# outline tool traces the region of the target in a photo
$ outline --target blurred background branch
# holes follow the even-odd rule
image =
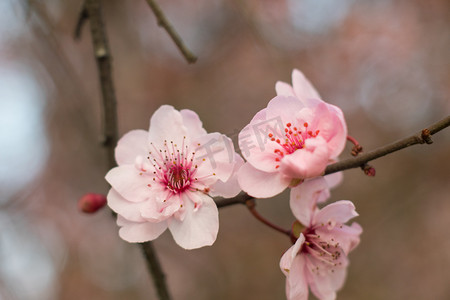
[[[172,39],[188,63],[196,63],[197,58],[187,47],[184,43],[181,38],[165,15],[163,11],[157,3],[153,0],[146,0],[148,4],[153,12],[157,20],[158,25],[164,28]]]
[[[102,17],[101,4],[101,0],[86,0],[81,11],[76,31],[76,36],[80,36],[82,24],[84,20],[89,19],[92,41],[99,74],[99,79],[102,93],[104,122],[104,136],[102,142],[107,151],[108,170],[116,166],[114,151],[118,140],[117,107],[112,74],[112,58],[110,53],[107,35]],[[160,300],[171,300],[165,278],[165,276],[155,250],[151,242],[139,244],[143,248],[143,253],[147,261],[147,265],[157,291]]]

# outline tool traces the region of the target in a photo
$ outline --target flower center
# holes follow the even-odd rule
[[[189,152],[189,147],[185,143],[185,136],[183,139],[183,143],[180,149],[177,145],[172,142],[164,141],[163,149],[157,149],[152,142],[151,145],[156,152],[149,152],[149,156],[147,158],[152,164],[154,168],[154,173],[153,181],[157,181],[163,185],[174,194],[180,193],[193,188],[192,186],[193,182],[198,180],[194,177],[197,170],[197,165],[194,164],[195,151],[190,153]]]
[[[318,129],[314,132],[308,129],[308,124],[306,121],[303,125],[304,129],[303,132],[296,127],[289,123],[286,124],[284,130],[284,135],[281,140],[279,138],[275,138],[273,133],[269,133],[268,136],[271,140],[279,144],[281,148],[273,150],[275,154],[278,154],[274,161],[278,162],[286,155],[291,154],[300,149],[304,148],[305,141],[310,138],[314,138],[317,137],[320,131]],[[274,167],[279,169],[279,164]]]
[[[185,167],[181,164],[182,165],[174,165],[169,167],[166,177],[166,185],[168,189],[176,193],[182,192],[187,189],[188,189],[191,184],[191,178],[190,173],[191,173],[190,169]]]
[[[314,229],[308,228],[303,232],[305,237],[305,241],[301,250],[302,253],[309,256],[312,260],[312,265],[309,266],[312,272],[316,272],[319,274],[323,271],[328,271],[333,272],[336,267],[342,266],[343,253],[338,243],[331,239],[331,241],[327,241],[322,238],[316,233]]]

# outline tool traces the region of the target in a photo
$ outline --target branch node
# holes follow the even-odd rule
[[[256,206],[256,201],[255,203],[254,199],[249,199],[245,201],[245,205],[246,205],[248,209],[254,209]]]
[[[423,129],[421,133],[421,137],[423,142],[421,143],[425,142],[427,144],[432,144],[433,142],[433,140],[431,138],[431,134],[430,130],[426,128],[427,129]]]
[[[356,156],[363,151],[363,147],[361,145],[357,144],[358,145],[354,145],[352,148],[351,154],[352,156]]]

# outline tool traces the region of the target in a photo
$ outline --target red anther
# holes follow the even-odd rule
[[[271,141],[275,141],[275,138],[271,138]]]
[[[275,168],[277,169],[281,166],[278,165],[277,164]]]
[[[305,129],[307,126],[308,128],[308,123],[306,121],[304,124]]]
[[[286,125],[287,127],[291,127],[291,123],[287,123]]]
[[[85,213],[94,213],[106,205],[107,201],[106,196],[102,194],[88,193],[81,197],[78,202],[78,206],[79,210]]]
[[[289,131],[286,127],[285,130],[286,133]]]
[[[273,134],[271,133],[270,132],[268,136],[271,138],[273,137]]]
[[[278,161],[276,162],[280,161],[280,158],[276,157],[278,158],[275,158],[275,161]]]
[[[275,142],[280,143],[280,140],[278,139],[275,140],[277,141]]]
[[[312,131],[308,131],[308,134],[311,135],[312,135]]]

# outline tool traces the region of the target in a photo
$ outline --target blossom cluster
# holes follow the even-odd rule
[[[242,191],[256,198],[269,198],[290,188],[290,207],[296,219],[292,228],[290,237],[294,244],[283,254],[280,263],[281,270],[286,276],[286,293],[289,300],[307,299],[309,290],[319,299],[335,299],[337,290],[341,288],[345,280],[349,252],[357,246],[362,229],[357,223],[344,225],[358,215],[352,202],[345,200],[338,201],[319,208],[330,196],[330,189],[342,182],[342,173],[337,173],[323,176],[326,166],[336,161],[346,145],[347,128],[343,113],[339,108],[323,101],[315,89],[299,70],[294,70],[292,76],[292,86],[283,82],[276,82],[276,96],[268,103],[267,107],[257,112],[251,121],[239,132],[239,148],[244,159],[237,153],[230,138],[220,133],[207,133],[196,113],[186,109],[179,111],[168,105],[161,106],[151,117],[149,130],[133,130],[122,137],[114,151],[118,166],[108,172],[105,179],[112,185],[107,197],[108,206],[117,213],[117,223],[120,227],[119,236],[126,241],[139,243],[155,239],[168,229],[178,245],[186,249],[192,249],[211,245],[215,242],[219,228],[218,209],[212,197],[218,196],[232,198]]]

